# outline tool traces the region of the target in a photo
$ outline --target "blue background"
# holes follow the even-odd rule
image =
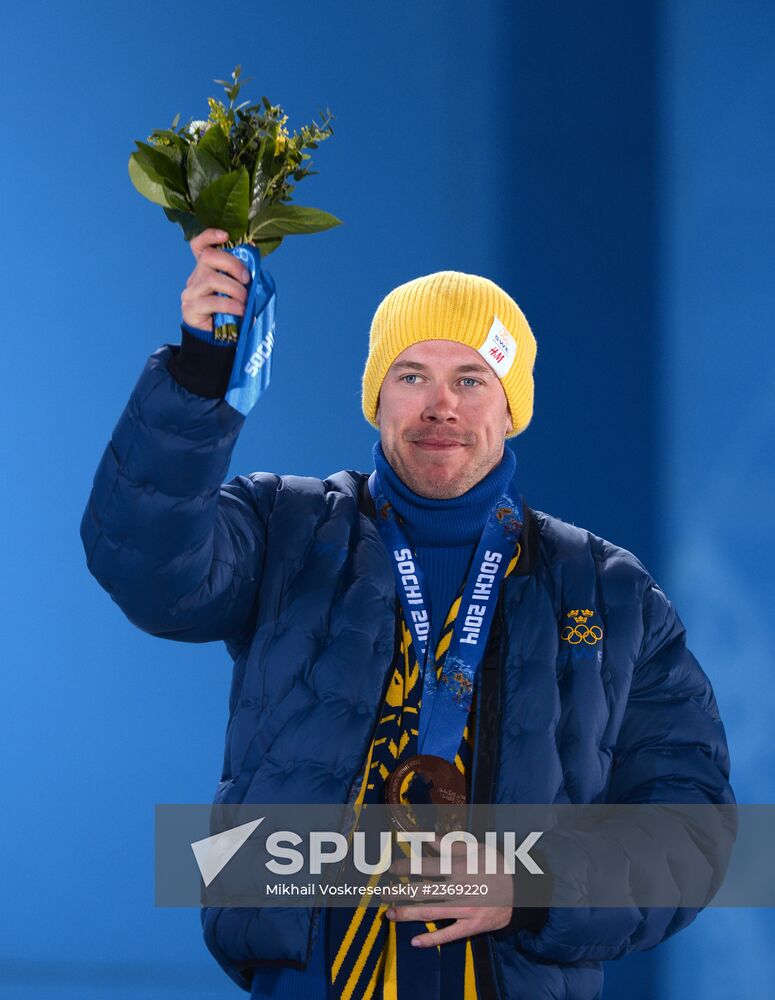
[[[375,433],[359,415],[359,384],[371,317],[380,299],[398,283],[445,267],[481,273],[502,284],[522,306],[539,341],[535,420],[515,445],[528,502],[634,549],[673,597],[716,690],[733,756],[733,783],[741,802],[775,802],[771,617],[775,599],[772,504],[775,439],[775,366],[772,353],[775,139],[775,7],[762,1],[436,3],[137,3],[5,4],[0,12],[2,125],[4,351],[2,521],[4,527],[2,753],[0,997],[237,997],[202,945],[197,910],[158,910],[153,903],[153,804],[209,801],[219,774],[229,679],[229,659],[221,647],[170,644],[135,631],[88,574],[77,530],[96,464],[147,355],[164,342],[178,343],[179,297],[193,261],[178,229],[133,191],[125,168],[132,140],[181,117],[206,117],[206,98],[239,61],[252,79],[244,94],[283,104],[293,129],[330,106],[336,134],[314,156],[319,174],[297,188],[297,201],[333,211],[346,224],[326,234],[290,239],[266,262],[278,285],[278,340],[271,388],[249,419],[235,452],[231,475],[258,469],[324,476],[340,467],[368,469]],[[608,965],[606,998],[769,998],[775,970],[772,911],[710,911],[658,950]]]

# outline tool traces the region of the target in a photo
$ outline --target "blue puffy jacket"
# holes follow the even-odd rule
[[[223,483],[244,418],[220,398],[207,398],[185,387],[169,373],[179,348],[166,345],[150,356],[102,458],[80,528],[90,570],[131,621],[152,635],[189,642],[224,641],[234,664],[223,773],[215,795],[218,802],[346,802],[353,792],[371,739],[394,652],[396,604],[393,572],[375,524],[364,472],[340,472],[325,480],[255,472]],[[685,645],[684,628],[669,601],[634,555],[580,528],[527,508],[521,561],[503,586],[479,682],[477,711],[499,725],[476,725],[471,800],[501,803],[733,802],[725,737],[709,681]],[[692,921],[696,909],[550,909],[536,925],[518,920],[502,931],[473,936],[475,964],[480,997],[591,1000],[602,993],[602,961],[652,946]],[[317,932],[319,911],[299,908],[209,908],[202,909],[205,941],[222,968],[242,987],[249,990],[251,967],[267,961],[307,962]],[[578,647],[560,639],[569,609],[592,609],[603,632],[601,657],[583,659]]]

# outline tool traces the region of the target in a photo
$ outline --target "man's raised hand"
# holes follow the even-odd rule
[[[228,238],[228,234],[223,231],[211,228],[205,230],[190,241],[190,248],[196,260],[196,264],[181,295],[182,320],[188,325],[197,329],[213,331],[213,314],[220,312],[241,316],[244,312],[247,295],[246,285],[250,280],[250,273],[244,265],[231,254],[219,248]],[[226,300],[218,292],[230,296]]]

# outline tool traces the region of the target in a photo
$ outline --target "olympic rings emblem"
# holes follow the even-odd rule
[[[595,625],[590,626],[582,625],[566,626],[561,633],[560,638],[572,645],[576,645],[583,642],[589,645],[594,645],[602,639],[603,634],[602,627]]]

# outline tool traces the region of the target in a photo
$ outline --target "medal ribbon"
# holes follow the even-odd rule
[[[446,1000],[477,1000],[470,940],[463,939],[430,949],[414,949],[409,942],[418,932],[439,930],[439,925],[432,922],[391,923],[385,916],[388,904],[372,907],[364,901],[355,909],[333,907],[327,911],[327,962],[332,1000],[375,1000],[379,997],[395,1000],[412,1000],[417,994],[417,983],[423,983],[423,995]],[[386,782],[399,761],[416,754],[417,724],[421,679],[414,642],[403,618],[403,612],[399,611],[400,641],[379,720],[365,763],[356,804],[383,802]],[[472,722],[469,718],[455,761],[456,768],[464,775],[469,766],[473,737]],[[460,589],[448,615],[437,645],[437,661],[441,662],[460,602]]]
[[[248,244],[241,244],[227,251],[245,264],[251,275],[251,279],[244,313],[241,318],[228,314],[216,313],[213,319],[214,327],[240,322],[240,329],[232,371],[225,399],[231,407],[246,416],[269,385],[271,368],[271,357],[274,345],[276,289],[271,275],[261,269],[261,251]]]
[[[449,646],[438,679],[435,658],[429,648],[430,610],[424,576],[398,517],[383,493],[376,470],[369,477],[369,485],[377,510],[377,526],[390,555],[405,621],[411,635],[423,679],[422,697],[418,730],[418,753],[433,754],[454,762],[471,704],[477,671],[482,659],[494,613],[501,583],[508,569],[521,533],[523,516],[520,497],[514,500],[505,493],[501,496],[488,516],[465,583]]]

